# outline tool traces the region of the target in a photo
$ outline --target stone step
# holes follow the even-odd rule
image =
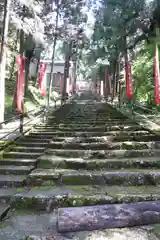
[[[70,122],[72,120],[76,122],[76,120],[80,120],[82,120],[82,123],[85,123],[85,120],[88,121],[96,122],[97,121],[101,123],[101,122],[105,122],[107,120],[108,122],[112,121],[117,122],[124,122],[128,123],[129,122],[133,123],[134,122],[135,124],[134,120],[132,120],[126,117],[125,119],[117,118],[116,118],[112,116],[106,115],[105,117],[104,115],[102,116],[103,115],[99,116],[98,114],[95,114],[92,118],[92,116],[89,117],[88,115],[87,118],[84,118],[84,116],[80,116],[80,118],[80,119],[79,118],[79,117],[74,115],[75,116],[68,117],[68,116],[64,118],[66,119],[62,119],[58,122],[62,123],[65,122]],[[47,125],[49,123],[44,123],[46,124],[41,124],[43,127],[43,125]]]
[[[90,124],[83,125],[81,124],[77,124],[73,125],[73,124],[68,125],[64,125],[60,124],[55,126],[45,127],[44,128],[40,127],[36,127],[35,130],[42,131],[44,131],[45,132],[50,130],[53,131],[56,129],[58,129],[66,131],[74,129],[75,130],[79,131],[80,129],[82,130],[86,130],[86,128],[89,128],[91,130],[97,131],[101,130],[100,131],[104,130],[104,129],[108,131],[125,130],[134,130],[135,128],[136,132],[138,130],[143,130],[143,129],[140,125],[136,124],[132,125],[125,125],[123,124],[119,125],[111,123],[112,124],[104,124],[101,126],[97,126],[97,124],[94,126]]]
[[[25,210],[30,209],[45,211],[49,212],[54,210],[55,208],[64,207],[87,206],[100,204],[104,204],[111,203],[109,204],[118,203],[130,203],[144,201],[149,201],[160,200],[160,185],[154,186],[139,186],[135,187],[125,186],[111,186],[87,185],[89,186],[83,185],[76,186],[72,185],[67,185],[69,186],[53,187],[49,186],[36,188],[32,188],[28,191],[23,190],[22,188],[20,193],[15,194],[13,198],[12,207],[24,210],[25,205]]]
[[[79,123],[82,119],[82,122],[85,122],[86,119],[86,122],[93,122],[91,121],[96,122],[94,121],[103,122],[111,121],[118,122],[122,122],[128,120],[127,118],[114,118],[114,116],[105,116],[95,115],[91,117],[90,118],[87,114],[87,116],[74,116],[70,118],[65,118],[65,121],[68,122],[74,121],[75,122],[79,121]],[[51,121],[49,123],[53,122],[52,123],[55,121]],[[92,113],[91,114],[92,116]]]
[[[27,174],[26,175],[30,173],[35,167],[33,166],[22,166],[6,165],[6,166],[4,165],[2,166],[0,166],[0,174],[7,175],[11,174],[12,175],[23,175]]]
[[[109,158],[113,158],[118,157],[116,158],[134,157],[158,157],[160,153],[160,149],[153,149],[133,150],[93,150],[79,150],[71,149],[73,150],[64,149],[66,150],[60,149],[47,149],[45,153],[49,155],[63,156],[64,157],[72,158],[76,157],[77,158],[82,157],[85,159],[90,159],[97,158],[102,159]]]
[[[1,189],[3,187],[20,187],[24,186],[26,178],[26,176],[22,175],[0,175],[0,185]]]
[[[123,113],[121,113],[116,110],[116,112],[113,111],[116,109],[111,108],[113,109],[107,110],[107,111],[106,113],[104,108],[102,111],[103,112],[98,112],[96,111],[98,110],[94,111],[93,110],[89,112],[92,114],[88,115],[90,114],[87,114],[88,119],[95,119],[95,117],[103,118],[112,119],[120,119],[118,120],[129,119],[125,116],[121,114]],[[84,118],[86,112],[87,113],[88,113],[88,109],[85,113],[82,109],[83,113],[82,111],[79,115],[78,111],[76,114],[75,112],[67,115],[66,118],[67,119],[80,117]]]
[[[52,129],[45,129],[44,131],[39,129],[35,129],[32,133],[41,133],[46,135],[47,133],[52,134],[52,132],[59,131],[69,132],[72,131],[80,132],[84,131],[91,132],[96,132],[113,131],[136,131],[134,132],[142,130],[142,131],[144,130],[141,126],[137,125],[139,126],[123,126],[125,127],[117,126],[111,126],[106,127],[102,126],[103,127],[96,127],[98,126],[94,127],[91,126],[87,127],[77,127],[79,128],[75,127],[70,128],[68,127],[60,127],[58,126]]]
[[[89,150],[114,150],[114,149],[118,150],[123,149],[130,150],[135,149],[139,150],[146,149],[160,149],[160,142],[140,142],[132,141],[134,142],[129,141],[123,142],[115,142],[117,143],[109,142],[101,143],[97,142],[93,143],[88,143],[78,142],[78,138],[76,141],[76,139],[72,141],[74,142],[70,142],[66,140],[63,142],[58,142],[52,141],[48,144],[48,148],[57,149],[70,149]]]
[[[0,166],[4,166],[7,165],[7,166],[11,165],[18,166],[34,166],[34,168],[37,164],[38,160],[36,159],[9,159],[5,158],[7,159],[1,159],[0,162]]]
[[[37,159],[41,154],[42,153],[28,152],[15,152],[11,151],[9,152],[4,152],[3,155],[3,159],[7,158],[8,159]]]
[[[44,141],[39,142],[33,141],[25,141],[23,142],[19,143],[21,142],[17,143],[16,147],[22,146],[25,147],[33,147],[33,149],[39,148],[43,148],[43,152],[44,150],[48,145],[48,142],[42,142]]]
[[[111,136],[91,137],[81,135],[79,138],[79,136],[71,137],[60,137],[54,136],[52,140],[49,142],[53,141],[57,142],[61,142],[65,141],[72,142],[76,141],[77,139],[81,141],[82,139],[83,143],[90,143],[101,142],[103,143],[108,142],[106,143],[113,142],[121,142],[125,141],[140,142],[140,141],[145,143],[149,141],[151,141],[155,142],[155,141],[159,142],[160,140],[160,136],[156,136],[152,134],[146,134],[148,135],[138,136],[128,136],[124,135],[118,136]]]
[[[21,146],[16,145],[12,146],[7,150],[13,152],[17,152],[32,153],[43,153],[45,149],[44,147],[34,147],[36,146],[31,147]]]
[[[124,169],[134,168],[141,169],[148,169],[146,168],[153,169],[160,168],[160,164],[159,157],[150,157],[144,158],[146,157],[136,158],[126,158],[120,159],[116,158],[110,159],[96,159],[86,160],[82,158],[64,158],[62,157],[50,156],[45,155],[39,158],[38,167],[41,168],[50,168],[52,169],[57,168],[68,169],[72,169],[79,170],[77,169],[93,170],[114,169],[119,169],[117,170]]]
[[[102,122],[91,122],[87,123],[85,122],[81,122],[81,121],[77,123],[78,122],[66,122],[65,120],[65,122],[57,124],[53,123],[50,125],[40,125],[35,127],[34,129],[48,129],[53,128],[58,126],[63,127],[83,127],[90,126],[94,125],[92,126],[98,126],[96,125],[100,126],[117,125],[123,126],[128,125],[128,126],[137,125],[135,126],[139,125],[134,122],[116,122],[112,121]]]
[[[53,137],[52,135],[51,137],[47,136],[46,138],[41,138],[43,137],[39,138],[35,136],[26,135],[25,137],[20,139],[15,142],[18,143],[29,142],[27,141],[31,142],[42,143],[48,143]]]
[[[159,184],[160,184],[160,169],[154,169],[150,170],[142,169],[135,169],[131,168],[133,169],[117,170],[112,170],[88,171],[86,170],[80,171],[69,169],[37,169],[31,172],[28,177],[27,181],[29,185],[30,186],[47,185],[48,183],[52,184],[79,185],[109,185],[130,186],[151,185],[155,186]]]
[[[50,139],[51,140],[55,134],[62,133],[58,131],[52,132],[37,132],[39,131],[35,132],[36,131],[32,132],[31,132],[29,136],[26,137],[32,139],[37,138],[41,139],[42,142],[43,140],[44,139]]]
[[[42,125],[36,127],[41,128],[53,127],[59,125],[69,126],[72,125],[74,126],[79,125],[85,126],[86,125],[96,125],[100,126],[109,124],[110,126],[110,124],[117,125],[125,125],[123,124],[128,125],[135,124],[137,123],[130,121],[132,120],[128,121],[123,121],[125,120],[121,121],[122,120],[118,121],[110,120],[98,121],[100,120],[94,121],[96,120],[92,121],[88,121],[87,119],[83,120],[82,119],[78,120],[75,120],[71,121],[73,120],[68,121],[66,120],[62,122],[55,124],[54,122],[50,124]]]
[[[133,132],[127,131],[119,131],[99,132],[89,132],[85,131],[81,132],[67,131],[68,132],[63,131],[45,132],[39,133],[41,132],[32,132],[30,135],[31,138],[35,136],[35,137],[40,136],[44,137],[41,139],[43,140],[43,138],[52,138],[51,139],[55,136],[64,136],[68,137],[77,136],[95,136],[142,136],[148,134],[148,131],[142,130],[144,131],[137,131]]]
[[[9,187],[5,188],[0,188],[0,203],[10,203],[11,201],[11,197],[14,196],[17,192],[16,188],[11,187],[7,188]],[[23,187],[22,185],[22,189],[25,189]]]

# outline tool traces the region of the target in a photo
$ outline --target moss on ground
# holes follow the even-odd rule
[[[46,159],[47,160],[43,159],[45,160],[39,160],[37,166],[37,168],[46,169],[53,169],[54,167],[54,163],[53,165],[52,161],[50,161]]]
[[[27,96],[25,98],[25,104],[24,109],[25,107],[25,112],[32,111],[30,110],[35,110],[40,107],[45,105],[45,99],[41,94],[38,88],[36,87],[32,84],[30,84],[28,90]],[[16,85],[16,81],[14,79],[14,81],[9,80],[7,81],[6,82],[6,86],[5,103],[5,119],[9,119],[10,118],[14,115],[16,115],[16,112],[14,108],[13,109],[13,104],[14,90]],[[59,93],[53,92],[53,96],[57,95]]]
[[[160,224],[155,224],[150,226],[154,227],[153,228],[152,232],[158,237],[159,237],[160,240]]]
[[[103,186],[91,186],[93,185],[88,186],[82,185],[76,186],[72,185],[68,186],[62,185],[61,188],[64,189],[59,192],[59,187],[55,186],[47,185],[48,186],[34,187],[29,190],[34,193],[33,197],[28,197],[21,195],[18,198],[14,197],[12,206],[16,209],[22,209],[22,213],[28,211],[27,209],[33,209],[34,211],[41,210],[46,210],[47,206],[51,206],[55,208],[60,207],[67,207],[78,206],[91,205],[111,203],[127,203],[143,201],[160,200],[160,190],[159,186],[155,187],[151,186],[129,187],[113,186],[115,187]],[[48,190],[51,194],[52,188],[55,193],[53,196],[47,195],[47,191],[42,190]],[[26,192],[26,189],[20,188],[16,191],[22,194],[23,190]],[[71,191],[70,194],[67,194],[68,190]],[[37,195],[35,194],[37,190]],[[57,195],[56,193],[57,189]]]

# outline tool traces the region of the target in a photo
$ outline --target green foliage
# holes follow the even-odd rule
[[[135,61],[133,61],[133,70],[134,88],[134,93],[135,97],[137,100],[147,102],[148,105],[154,105],[154,85],[153,66],[153,59],[154,57],[152,51],[148,52],[146,48],[144,48],[146,51],[138,55]]]

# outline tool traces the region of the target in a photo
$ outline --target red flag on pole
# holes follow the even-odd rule
[[[44,63],[40,63],[40,67],[39,78],[39,88],[42,95],[42,96],[46,96],[46,91],[45,82],[45,78],[46,64]]]
[[[23,113],[23,107],[24,91],[24,86],[25,70],[25,58],[22,56],[18,56],[16,59],[16,63],[18,66],[18,74],[16,90],[16,95],[15,93],[16,100],[17,110],[19,113]]]
[[[157,105],[160,104],[160,80],[159,65],[159,58],[158,47],[156,43],[155,47],[155,51],[154,64],[154,73],[155,89],[155,101]]]
[[[128,99],[131,100],[133,96],[132,80],[132,78],[131,65],[126,59],[125,64],[125,73],[126,87],[126,94]]]

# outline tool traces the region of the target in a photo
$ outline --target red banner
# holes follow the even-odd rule
[[[155,46],[155,50],[154,65],[154,74],[155,90],[155,101],[157,105],[160,104],[160,80],[159,65],[159,54],[157,43]]]
[[[131,100],[133,96],[133,90],[132,83],[132,79],[131,64],[127,61],[125,61],[125,73],[126,87],[126,94],[128,99]]]
[[[46,65],[45,63],[40,63],[40,67],[39,78],[39,88],[42,95],[42,96],[46,96],[46,90],[45,83],[45,79]]]
[[[63,74],[59,73],[59,81],[60,91],[61,96],[62,94],[62,75]]]
[[[16,60],[16,64],[18,65],[18,74],[16,90],[16,102],[17,110],[19,113],[23,113],[23,107],[24,91],[24,87],[25,71],[25,58],[22,56],[18,56]]]

